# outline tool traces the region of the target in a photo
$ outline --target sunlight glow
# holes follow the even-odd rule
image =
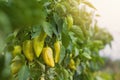
[[[102,16],[99,18],[98,19],[98,25],[99,23],[100,27],[104,27],[108,29],[111,33],[113,35],[114,41],[112,43],[112,49],[111,49],[107,46],[105,50],[101,51],[104,52],[100,55],[103,55],[108,56],[114,60],[116,59],[120,59],[120,0],[88,0],[97,8],[97,12]]]

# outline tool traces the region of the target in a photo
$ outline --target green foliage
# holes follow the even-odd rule
[[[11,0],[1,1],[0,2],[0,51],[2,55],[0,53],[0,76],[2,80],[28,80],[26,79],[34,80],[38,80],[42,78],[45,78],[45,80],[94,80],[95,75],[94,77],[93,73],[97,70],[99,70],[100,65],[104,64],[103,63],[103,59],[99,56],[99,51],[105,47],[105,45],[110,44],[113,38],[112,37],[110,33],[104,29],[100,28],[97,24],[98,23],[92,24],[97,21],[94,19],[93,21],[93,16],[96,9],[91,3],[85,0]],[[11,58],[13,61],[15,57],[11,55],[15,45],[19,45],[23,48],[23,42],[27,40],[31,40],[31,41],[36,37],[43,33],[47,34],[46,38],[44,42],[44,47],[49,46],[52,48],[53,52],[53,56],[55,56],[54,51],[54,45],[53,45],[56,41],[57,40],[61,41],[60,60],[59,62],[54,65],[56,66],[52,68],[44,63],[43,57],[42,53],[39,58],[35,57],[33,61],[28,61],[22,51],[19,55],[23,56],[23,60],[24,64],[16,74],[11,74],[10,64],[12,63]],[[69,23],[67,21],[67,15],[71,15],[73,19],[73,24],[71,28],[68,28]],[[75,63],[75,69],[70,68],[70,61],[72,58]],[[86,10],[86,6],[87,6],[93,9],[94,11],[89,12]],[[80,8],[78,6],[82,4],[86,4]],[[42,39],[45,36],[41,35]]]
[[[29,77],[30,73],[28,67],[25,65],[24,64],[18,74],[18,80],[25,80]]]
[[[113,77],[113,75],[109,73],[105,72],[96,72],[94,73],[95,79],[96,80],[114,80]],[[115,80],[116,80],[116,79],[115,78]]]

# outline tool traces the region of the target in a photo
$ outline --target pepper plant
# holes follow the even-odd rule
[[[97,14],[95,14],[96,9],[91,3],[86,0],[2,0],[0,3],[0,44],[0,53],[1,51],[0,58],[0,78],[3,80],[59,80],[95,80],[94,72],[98,71],[100,67],[104,62],[102,58],[100,57],[99,52],[102,49],[108,44],[111,44],[112,39],[113,39],[110,33],[106,30],[98,26],[96,16],[97,18]],[[91,11],[87,11],[89,7]]]

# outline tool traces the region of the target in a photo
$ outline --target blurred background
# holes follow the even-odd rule
[[[100,55],[104,57],[106,57],[105,60],[106,61],[105,64],[106,64],[103,69],[103,72],[108,73],[105,75],[109,74],[113,75],[117,78],[114,80],[120,80],[120,76],[119,78],[120,74],[120,0],[90,0],[91,3],[95,5],[94,6],[97,8],[97,12],[101,15],[100,16],[98,19],[98,23],[100,26],[101,27],[108,28],[106,29],[110,31],[109,32],[113,35],[114,40],[112,41],[112,45],[110,49],[110,46],[106,46],[106,48],[105,49],[100,51]]]
[[[97,11],[100,15],[100,17],[98,19],[98,25],[99,23],[100,27],[104,27],[108,29],[111,33],[112,34],[114,39],[112,43],[112,48],[108,47],[110,46],[105,47],[107,48],[101,51],[101,55],[106,56],[107,56],[113,60],[115,60],[120,59],[120,36],[119,38],[120,32],[120,0],[90,0],[94,5],[97,9]]]

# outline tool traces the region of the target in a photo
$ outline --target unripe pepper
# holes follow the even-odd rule
[[[14,57],[18,54],[20,54],[22,50],[20,45],[15,45],[13,50],[12,53]]]
[[[60,43],[61,42],[57,41],[54,43],[55,55],[55,63],[58,63],[60,58]]]
[[[11,64],[10,68],[11,66],[11,70],[12,74],[16,74],[20,69],[22,67],[22,63],[19,61],[15,61]]]
[[[67,18],[68,29],[72,29],[71,28],[73,25],[73,19],[72,15],[67,15],[67,16],[66,20]]]
[[[73,59],[71,59],[69,65],[70,69],[75,70],[76,70],[76,68],[75,63]]]
[[[33,45],[34,51],[36,56],[39,57],[42,51],[44,44],[44,39],[46,38],[46,34],[44,33],[42,34],[41,35],[34,38],[33,41]]]
[[[43,59],[46,64],[51,67],[54,67],[55,66],[53,56],[53,52],[51,48],[50,47],[46,47],[42,49],[44,50],[42,52],[43,56]]]
[[[33,48],[32,41],[31,40],[27,40],[23,42],[23,52],[25,56],[29,61],[33,61],[34,57]]]

